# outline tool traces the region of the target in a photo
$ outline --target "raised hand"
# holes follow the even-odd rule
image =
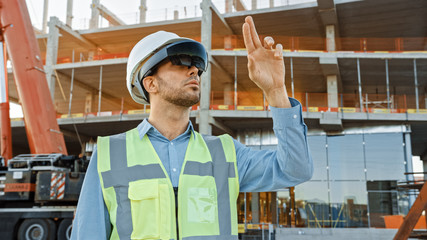
[[[248,65],[249,77],[257,86],[263,90],[270,105],[276,107],[292,107],[288,99],[284,82],[285,73],[285,69],[283,57],[283,48],[281,44],[277,44],[273,49],[274,41],[272,37],[268,37],[264,38],[264,44],[262,44],[257,33],[252,17],[249,16],[245,18],[245,22],[243,25],[243,31],[244,41],[248,54]]]

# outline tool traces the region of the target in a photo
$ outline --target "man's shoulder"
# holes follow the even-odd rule
[[[131,131],[135,131],[136,129],[137,128],[132,128],[134,129],[131,129],[125,132],[109,135],[103,136],[98,136],[98,140],[100,138],[112,138],[116,140],[126,140],[126,134]]]

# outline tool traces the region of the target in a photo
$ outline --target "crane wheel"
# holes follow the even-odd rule
[[[59,225],[57,233],[57,240],[70,240],[71,238],[72,223],[72,219],[68,218],[64,218]]]
[[[49,240],[53,238],[49,236],[55,236],[52,234],[52,230],[56,230],[56,227],[51,219],[49,222],[48,219],[27,219],[23,221],[18,230],[18,240]],[[53,229],[51,224],[52,222],[54,227],[55,226],[55,229]]]

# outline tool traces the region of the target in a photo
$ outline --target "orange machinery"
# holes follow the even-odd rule
[[[15,82],[23,111],[26,130],[31,153],[36,154],[61,153],[66,155],[67,151],[63,135],[60,131],[56,118],[56,113],[44,72],[39,49],[29,15],[25,0],[0,0],[0,23],[2,39],[6,44],[10,59],[12,63]],[[8,112],[8,105],[2,109]],[[2,131],[6,130],[2,126]],[[10,141],[11,137],[6,138]]]

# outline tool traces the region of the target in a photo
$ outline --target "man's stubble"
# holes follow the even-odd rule
[[[169,102],[178,106],[186,107],[190,107],[196,104],[200,101],[200,90],[197,90],[199,94],[190,93],[186,91],[182,88],[176,89],[171,88],[167,81],[162,78],[158,76],[155,77],[158,79],[159,85],[159,93],[162,97],[164,99]],[[192,80],[197,80],[197,77],[193,76],[189,78],[184,82],[188,82]]]

